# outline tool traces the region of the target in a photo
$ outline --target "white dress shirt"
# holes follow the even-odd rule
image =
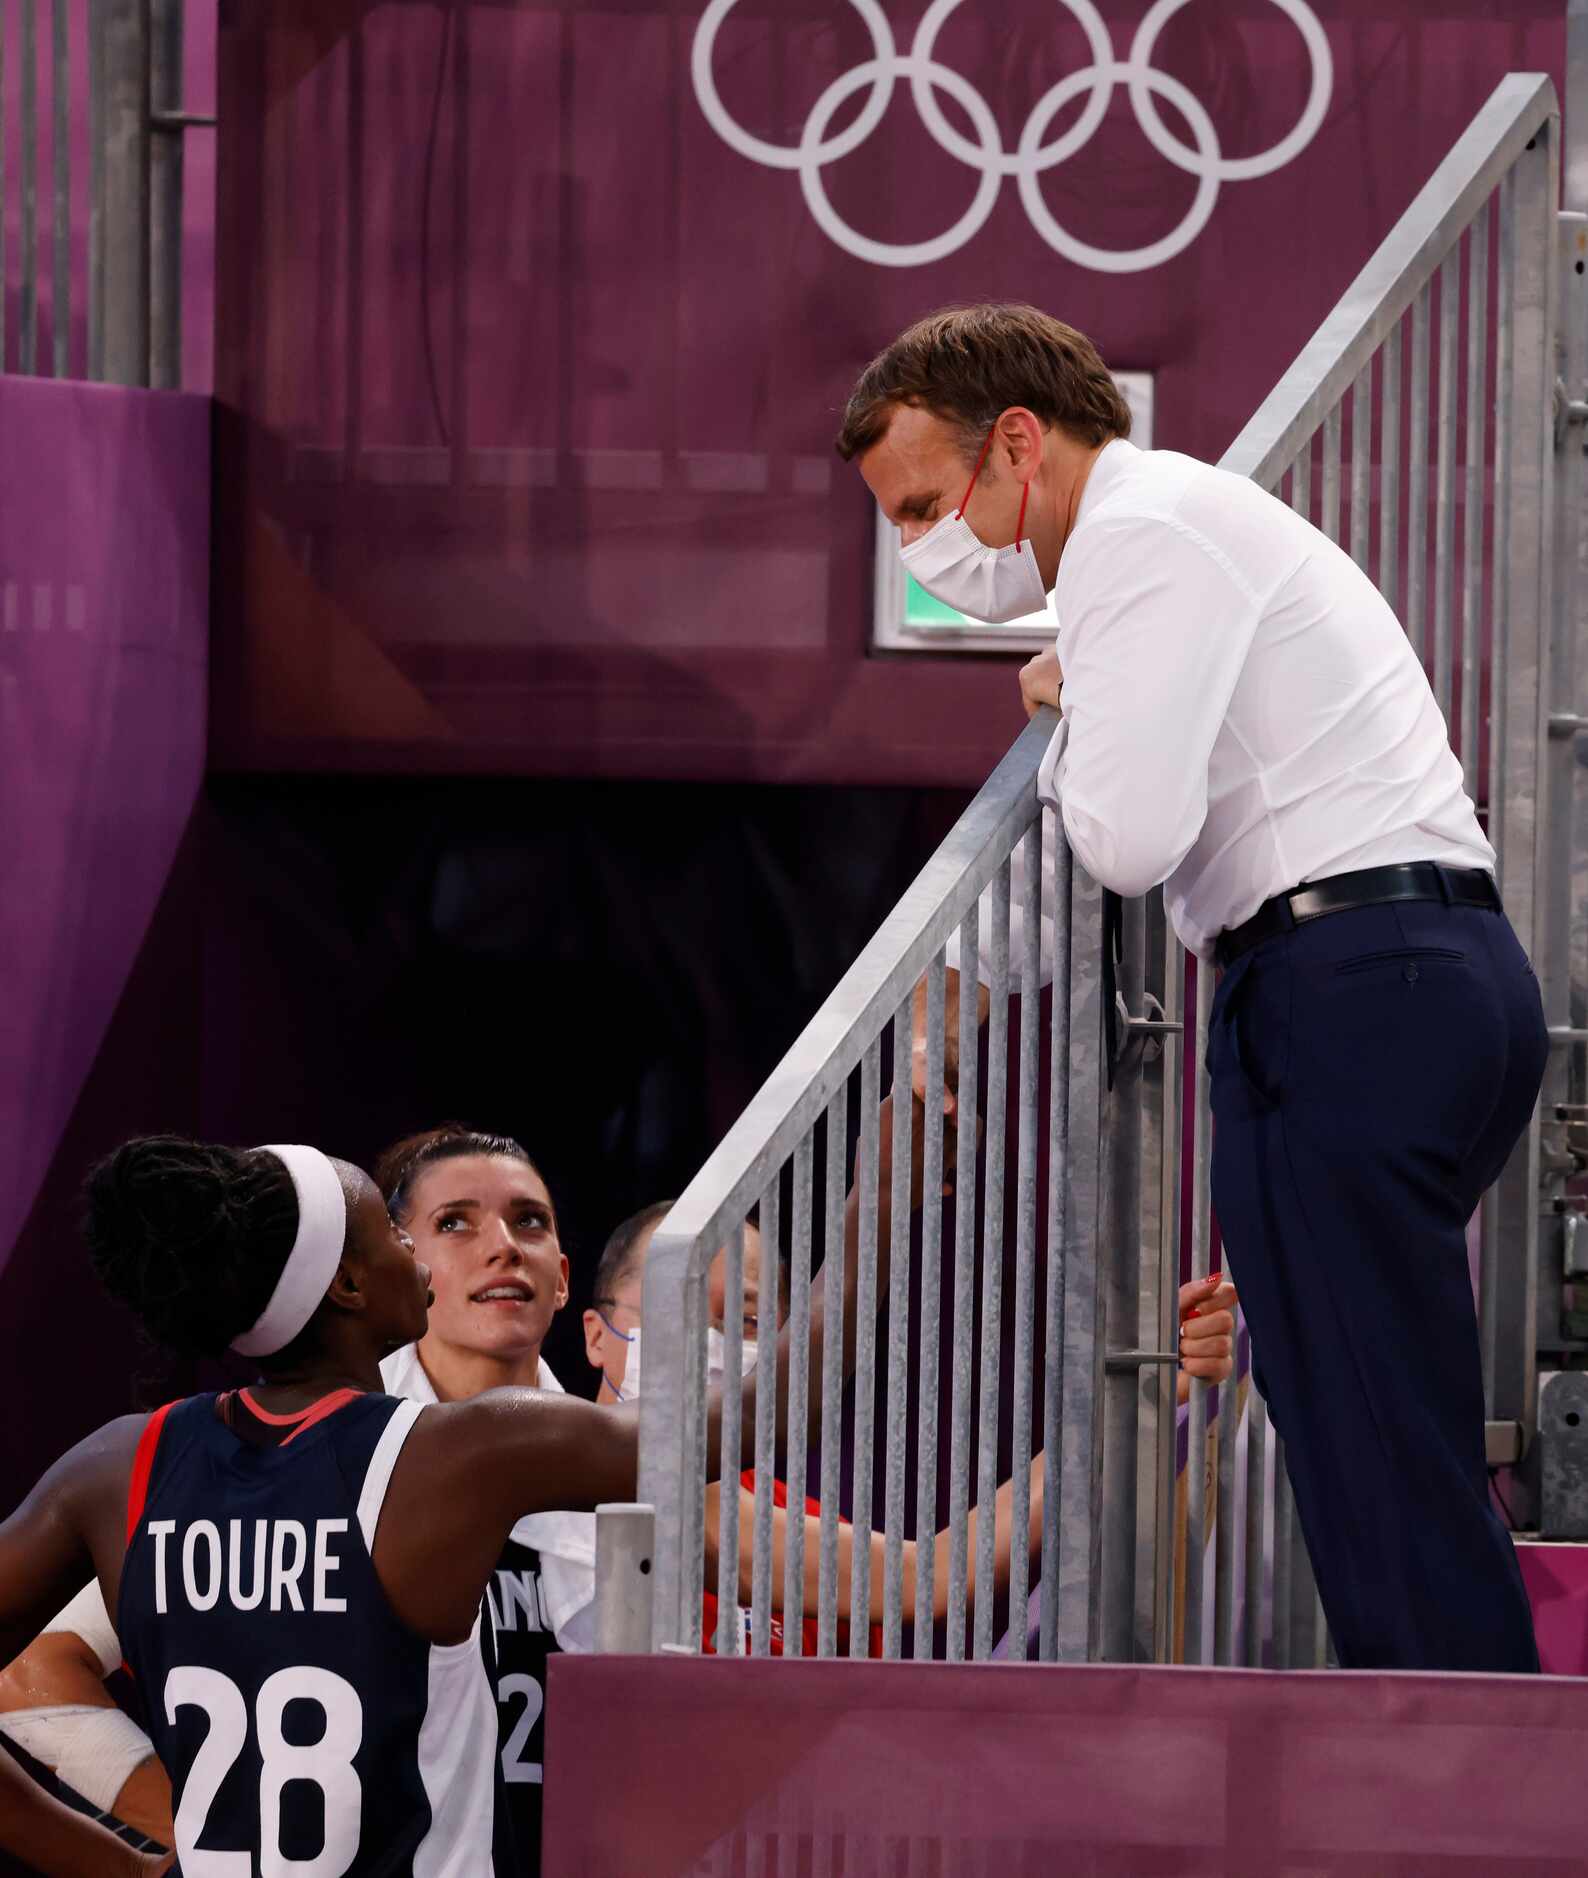
[[[565,1650],[591,1650],[594,1641],[595,1517],[589,1512],[549,1511],[525,1516],[514,1526],[512,1536],[521,1544],[534,1548],[541,1555],[541,1598],[560,1647]],[[380,1365],[383,1381],[388,1393],[429,1405],[439,1399],[418,1355],[417,1345],[408,1345],[386,1358]],[[563,1393],[561,1385],[542,1357],[535,1386],[548,1392]]]
[[[1039,772],[1038,796],[1059,808],[1076,861],[1101,884],[1129,898],[1163,883],[1168,915],[1186,948],[1207,958],[1219,933],[1244,921],[1269,897],[1302,883],[1353,870],[1417,860],[1493,871],[1495,854],[1483,834],[1426,676],[1390,606],[1348,555],[1304,519],[1250,481],[1170,451],[1144,451],[1115,439],[1096,458],[1060,562],[1053,597],[1063,678],[1060,725]],[[1044,880],[1044,975],[1050,952],[1051,882]]]

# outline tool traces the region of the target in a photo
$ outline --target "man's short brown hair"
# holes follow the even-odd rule
[[[895,408],[904,404],[930,410],[960,429],[967,457],[973,457],[1002,411],[1021,405],[1080,442],[1093,446],[1130,434],[1130,409],[1091,341],[1075,329],[1027,304],[990,303],[944,308],[913,324],[866,367],[848,401],[835,447],[846,462],[865,452],[883,437]]]

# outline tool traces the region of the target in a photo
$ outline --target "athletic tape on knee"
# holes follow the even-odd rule
[[[0,1715],[0,1730],[100,1811],[112,1812],[117,1796],[134,1770],[155,1752],[151,1741],[130,1717],[116,1707],[71,1704],[33,1708]]]

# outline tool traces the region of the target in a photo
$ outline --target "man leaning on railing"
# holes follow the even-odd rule
[[[849,401],[838,443],[900,532],[905,566],[930,593],[980,620],[1016,619],[1053,596],[1058,640],[1020,675],[1026,710],[1055,705],[1063,716],[1039,775],[1039,795],[1059,810],[1075,859],[1106,888],[1131,897],[1163,884],[1168,914],[1186,947],[1221,968],[1210,1033],[1214,1205],[1251,1329],[1257,1381],[1285,1447],[1299,1512],[1342,1667],[1536,1671],[1539,1662],[1512,1543],[1488,1504],[1478,1341],[1464,1227],[1528,1122],[1548,1047],[1537,982],[1499,903],[1493,859],[1423,670],[1387,602],[1343,550],[1257,485],[1180,454],[1133,447],[1128,409],[1089,339],[1029,306],[989,305],[944,311],[912,326],[865,369]],[[959,979],[951,972],[946,1034],[952,1095]]]

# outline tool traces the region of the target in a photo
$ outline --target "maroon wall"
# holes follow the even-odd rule
[[[930,265],[879,266],[841,250],[812,218],[797,176],[730,149],[703,114],[689,71],[700,0],[383,7],[353,0],[235,0],[221,21],[221,113],[231,129],[219,184],[220,541],[213,756],[220,766],[979,783],[1016,725],[1005,661],[869,656],[873,509],[830,448],[838,409],[860,363],[913,315],[949,298],[1017,296],[1038,301],[1095,334],[1112,364],[1157,373],[1157,441],[1210,457],[1220,453],[1506,70],[1559,68],[1564,40],[1560,0],[1313,0],[1334,64],[1327,112],[1311,143],[1268,175],[1223,183],[1200,235],[1162,265],[1116,273],[1067,259],[1035,231],[1011,176],[973,239]],[[1301,34],[1270,0],[1182,8],[1161,32],[1152,62],[1198,99],[1229,157],[1265,152],[1298,123],[1313,71]],[[861,13],[828,0],[744,0],[723,23],[711,67],[726,109],[754,134],[789,147],[823,87],[871,52]],[[1153,242],[1181,226],[1198,184],[1149,145],[1122,87],[1093,136],[1039,180],[1050,212],[1078,239],[1117,250]],[[958,220],[978,178],[930,139],[903,83],[867,142],[820,172],[831,201],[857,230],[890,241],[926,241]],[[1041,95],[1087,61],[1079,8],[1013,0],[953,15],[935,51],[987,100],[1010,152]],[[1141,0],[1102,6],[1118,58],[1148,10]],[[891,0],[883,10],[903,51],[924,9]]]

